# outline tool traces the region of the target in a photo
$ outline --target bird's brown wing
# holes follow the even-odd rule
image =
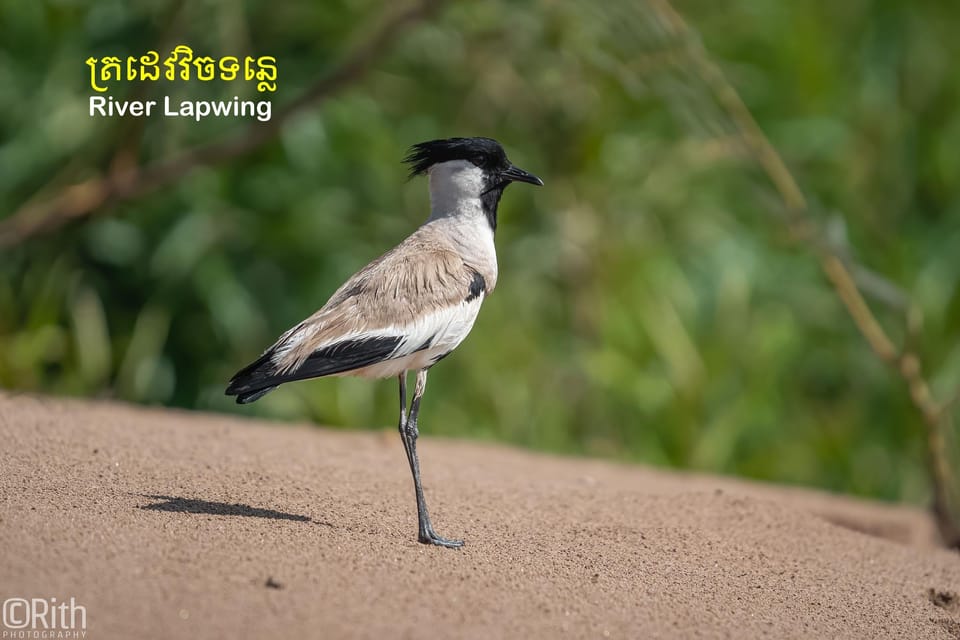
[[[465,262],[453,248],[441,242],[414,234],[395,248],[370,263],[341,286],[321,309],[288,331],[256,361],[233,377],[227,391],[241,402],[254,400],[279,384],[293,380],[345,373],[388,359],[406,355],[420,347],[409,343],[417,321],[434,313],[472,301],[486,291],[486,282],[478,270]]]

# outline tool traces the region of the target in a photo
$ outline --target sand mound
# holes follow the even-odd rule
[[[932,522],[918,510],[727,479],[525,453],[501,447],[423,437],[420,442],[427,496],[438,533],[466,539],[464,550],[432,549],[416,543],[412,488],[399,438],[392,432],[360,434],[266,424],[220,416],[0,394],[0,438],[4,452],[0,488],[0,597],[76,599],[87,610],[87,638],[247,638],[368,637],[517,638],[594,637],[960,638],[960,555],[936,548]]]

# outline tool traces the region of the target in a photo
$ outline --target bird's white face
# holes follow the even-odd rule
[[[471,200],[477,201],[487,186],[483,170],[467,160],[454,160],[435,164],[429,170],[429,181],[432,205],[435,211],[440,210],[450,213],[459,209],[467,202]]]

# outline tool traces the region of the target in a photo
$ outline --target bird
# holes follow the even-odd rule
[[[284,383],[327,376],[352,376],[398,379],[400,403],[399,431],[413,479],[418,518],[418,542],[448,548],[463,547],[463,541],[439,536],[433,528],[423,493],[417,448],[419,412],[430,368],[451,353],[470,333],[484,299],[494,291],[499,273],[494,242],[499,202],[506,187],[515,182],[544,186],[540,178],[512,164],[498,141],[483,137],[458,137],[421,142],[410,147],[403,160],[409,167],[410,178],[427,175],[431,210],[426,221],[396,246],[372,261],[341,285],[318,311],[281,335],[262,355],[231,378],[225,392],[241,404],[254,402]],[[406,405],[407,372],[415,372],[415,383],[408,413]]]

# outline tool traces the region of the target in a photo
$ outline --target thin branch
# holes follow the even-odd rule
[[[766,136],[737,92],[718,66],[714,63],[694,32],[667,0],[647,0],[667,30],[679,40],[686,43],[690,61],[739,131],[744,144],[776,188],[786,209],[786,222],[796,237],[804,240],[815,252],[827,277],[859,330],[877,356],[895,370],[906,384],[911,401],[922,417],[927,433],[927,450],[933,494],[933,512],[943,540],[948,546],[960,548],[960,528],[952,511],[950,500],[952,480],[946,449],[945,431],[950,424],[950,415],[946,410],[954,400],[941,404],[935,400],[923,375],[920,360],[909,344],[898,350],[866,303],[850,268],[829,243],[819,241],[820,234],[813,232],[817,227],[801,189],[779,154]],[[914,306],[907,323],[916,331],[921,324]]]
[[[851,274],[858,288],[865,298],[875,300],[887,308],[903,313],[906,318],[908,340],[915,340],[918,336],[922,319],[922,313],[911,301],[907,292],[880,274],[855,261],[845,238],[842,240],[832,239],[811,224],[800,225],[796,214],[788,214],[781,198],[771,199],[768,193],[758,189],[757,194],[765,206],[765,211],[787,226],[791,239],[796,243],[810,245],[816,252],[834,256],[842,260]],[[751,159],[756,158],[745,149],[740,154]],[[745,147],[738,135],[738,147]],[[907,342],[910,346],[916,342]]]
[[[252,124],[240,135],[226,137],[212,143],[187,150],[171,158],[143,166],[116,166],[111,172],[65,188],[57,195],[43,201],[26,203],[19,210],[0,222],[0,249],[18,245],[40,234],[52,232],[71,221],[84,218],[102,208],[135,198],[181,179],[198,167],[217,165],[251,152],[275,137],[286,122],[302,111],[316,105],[337,92],[361,79],[369,71],[372,64],[392,43],[405,28],[428,17],[443,4],[443,0],[423,0],[401,11],[387,20],[332,71],[279,110],[269,122]]]
[[[941,403],[940,408],[941,413],[945,414],[953,410],[960,402],[960,389],[956,389],[953,393],[948,399]]]

